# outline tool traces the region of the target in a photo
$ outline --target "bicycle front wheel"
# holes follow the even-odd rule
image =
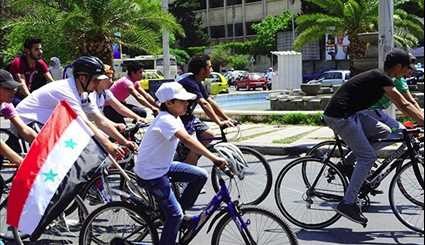
[[[279,174],[275,186],[275,198],[277,206],[284,216],[292,223],[298,226],[309,229],[318,229],[326,227],[336,222],[341,216],[334,211],[334,207],[342,200],[347,186],[347,181],[341,172],[330,162],[325,163],[318,159],[307,157],[302,157],[293,161],[283,168]],[[304,181],[303,166],[308,166],[308,171],[305,173],[308,181]]]
[[[273,178],[270,166],[268,162],[260,152],[248,147],[238,147],[241,151],[246,162],[249,165],[241,171],[243,171],[243,177],[235,176],[234,180],[237,181],[237,186],[232,186],[230,188],[232,199],[238,199],[242,204],[249,205],[258,205],[267,197],[271,190]],[[217,193],[220,189],[218,178],[219,174],[227,183],[229,181],[229,177],[216,168],[214,166],[211,173],[211,180],[214,189]],[[240,197],[237,195],[240,190]]]
[[[98,208],[91,213],[85,221],[80,232],[79,243],[81,245],[94,244],[103,244],[107,245],[112,244],[126,244],[125,241],[129,244],[159,244],[158,235],[149,217],[143,213],[140,208],[128,203],[119,201],[109,203]]]
[[[211,244],[214,245],[243,245],[249,244],[264,245],[286,245],[284,244],[294,245],[298,244],[296,237],[287,224],[277,215],[270,211],[254,207],[249,207],[248,206],[240,208],[239,213],[247,226],[247,228],[240,230],[239,225],[235,223],[230,215],[226,214],[217,225],[214,231]],[[248,244],[245,240],[249,240]]]
[[[423,184],[424,168],[423,164],[410,162],[402,167],[394,176],[390,185],[389,197],[391,209],[399,221],[412,230],[424,234],[424,188]],[[415,174],[414,167],[418,167],[420,172],[420,176]],[[422,180],[418,180],[417,178],[422,178]]]

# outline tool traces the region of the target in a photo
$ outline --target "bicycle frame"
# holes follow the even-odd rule
[[[232,203],[229,191],[225,184],[224,180],[220,177],[219,181],[221,188],[219,192],[214,196],[206,208],[198,215],[194,217],[189,222],[188,228],[180,235],[179,244],[181,245],[185,245],[189,244],[215,212],[220,209],[222,201],[226,203],[226,211],[232,218],[241,233],[244,240],[247,244],[255,244],[251,235],[247,230],[247,226],[249,225],[249,221],[245,223],[237,209],[237,207],[233,201]]]

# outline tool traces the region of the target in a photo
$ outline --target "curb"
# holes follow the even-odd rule
[[[299,156],[305,153],[315,145],[314,143],[310,144],[288,145],[283,145],[281,146],[268,144],[270,145],[264,145],[246,144],[240,143],[242,144],[237,144],[237,146],[243,146],[252,148],[258,151],[262,154],[267,155],[278,155]],[[378,158],[384,158],[388,157],[391,153],[397,149],[397,145],[396,147],[392,146],[394,147],[387,147],[378,151],[377,154],[378,154]]]

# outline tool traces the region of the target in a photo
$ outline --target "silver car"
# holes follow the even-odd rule
[[[308,83],[319,83],[324,86],[327,86],[340,85],[350,79],[350,71],[348,70],[331,70],[323,73],[319,76],[317,80],[311,81]]]

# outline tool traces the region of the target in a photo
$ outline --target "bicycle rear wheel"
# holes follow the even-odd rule
[[[116,240],[129,242],[129,244],[158,244],[158,235],[149,217],[142,212],[139,207],[134,207],[136,206],[122,201],[118,202],[112,202],[102,206],[93,211],[87,218],[83,224],[80,234],[79,241],[79,245],[96,244],[111,244],[111,241]]]
[[[331,162],[324,163],[319,159],[307,157],[302,157],[293,161],[283,168],[279,174],[275,186],[275,198],[277,206],[284,216],[292,223],[303,228],[314,229],[318,229],[326,227],[336,222],[341,216],[334,211],[334,207],[342,200],[347,186],[347,181],[340,171]],[[301,172],[304,165],[308,165],[308,171],[306,176]],[[309,180],[304,182],[305,177]]]
[[[409,162],[402,167],[394,176],[390,185],[389,197],[391,209],[399,221],[411,230],[424,234],[424,187],[423,185],[424,167],[421,163],[416,163],[417,168],[418,167],[421,174],[420,176],[415,175],[414,167],[415,163]],[[421,181],[416,178],[422,178]]]
[[[254,207],[245,206],[240,208],[239,213],[244,221],[247,225],[247,229],[240,231],[237,224],[233,220],[231,216],[227,214],[219,221],[213,233],[211,245],[224,245],[228,244],[230,245],[247,244],[245,241],[243,237],[249,237],[256,242],[248,244],[267,245],[283,245],[287,244],[294,245],[298,244],[295,236],[287,224],[277,215],[267,210]]]
[[[244,177],[242,178],[235,176],[234,180],[237,181],[237,186],[239,187],[240,195],[240,199],[237,195],[239,191],[233,183],[230,189],[232,199],[238,199],[242,204],[249,205],[258,205],[267,197],[271,190],[273,178],[270,166],[268,162],[260,152],[248,147],[238,147],[241,151],[248,165],[249,166],[243,169],[243,173]],[[229,177],[216,168],[214,166],[211,173],[211,179],[213,187],[216,193],[220,190],[219,180],[219,174],[226,182],[230,181]]]

